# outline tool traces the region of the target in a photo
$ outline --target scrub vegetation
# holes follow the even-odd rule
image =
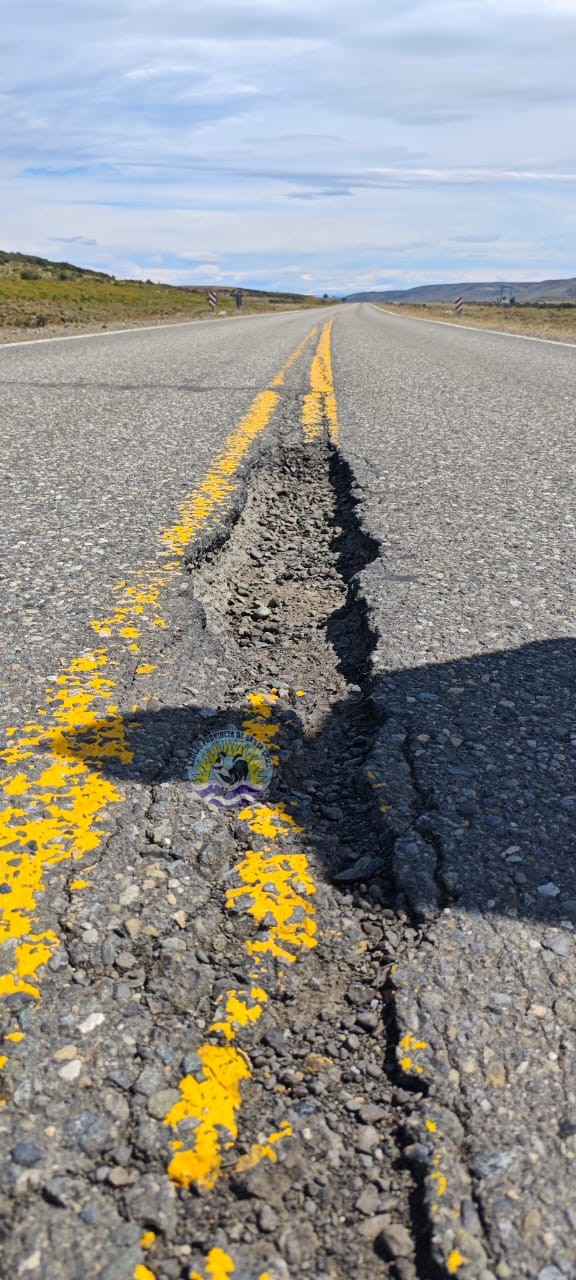
[[[529,336],[576,342],[576,304],[564,303],[559,304],[513,305],[481,304],[467,303],[460,315],[455,314],[453,306],[444,302],[424,304],[381,304],[387,311],[392,310],[402,316],[448,321],[457,325],[468,325],[497,329]]]
[[[65,262],[57,263],[28,255],[0,252],[0,329],[7,338],[23,330],[90,329],[167,320],[201,318],[211,314],[208,298],[209,285],[189,287],[157,284],[150,281],[118,280],[112,276],[81,268]],[[242,288],[242,313],[279,311],[296,307],[316,306],[326,299],[282,292],[266,292]],[[223,312],[236,313],[236,288],[217,288],[217,313]]]

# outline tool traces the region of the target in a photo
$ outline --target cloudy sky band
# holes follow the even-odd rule
[[[0,171],[4,190],[0,246],[49,255],[60,242],[75,260],[123,275],[180,280],[211,266],[224,279],[271,285],[289,275],[296,288],[345,290],[430,280],[575,275],[573,249],[576,218],[572,189],[576,179],[576,0],[314,0],[118,0],[22,0],[6,10],[0,64]]]

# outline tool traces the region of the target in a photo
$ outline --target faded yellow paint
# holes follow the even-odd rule
[[[253,719],[248,719],[243,721],[243,726],[256,740],[268,745],[278,734],[280,730],[278,725],[272,724],[262,724],[259,720]]]
[[[6,1035],[6,1039],[14,1043],[18,1043],[24,1039],[24,1033],[15,1031]]]
[[[152,664],[140,664],[136,669],[136,674],[141,675],[148,674],[157,669],[156,665]]]
[[[431,1133],[437,1133],[437,1123],[431,1120],[426,1120],[426,1129]]]
[[[315,888],[305,854],[282,853],[273,843],[301,831],[283,805],[262,805],[241,810],[240,816],[254,833],[271,841],[260,850],[248,850],[235,870],[240,885],[227,890],[227,907],[247,912],[260,927],[257,938],[246,940],[245,949],[254,958],[253,984],[248,991],[231,990],[226,995],[224,1019],[220,1017],[209,1027],[209,1035],[222,1035],[227,1042],[226,1048],[206,1042],[199,1051],[202,1068],[197,1077],[187,1076],[180,1083],[181,1100],[172,1109],[164,1121],[174,1129],[183,1120],[194,1121],[194,1147],[186,1149],[177,1137],[172,1143],[175,1153],[169,1165],[169,1174],[178,1185],[213,1188],[221,1172],[223,1152],[231,1148],[236,1138],[241,1095],[240,1084],[251,1076],[250,1060],[231,1044],[241,1030],[252,1026],[260,1017],[269,996],[257,980],[265,959],[293,963],[299,953],[317,945],[313,903]],[[254,1143],[247,1156],[242,1157],[237,1168],[251,1168],[262,1159],[276,1159],[274,1146],[292,1131],[287,1123],[265,1141]],[[273,726],[272,711],[277,695],[273,693],[248,695],[247,702],[260,723]]]
[[[142,1248],[147,1250],[153,1245],[156,1239],[156,1232],[150,1230],[143,1233],[140,1242]]]
[[[135,1269],[134,1274],[134,1280],[157,1280],[155,1275],[145,1264],[138,1264]]]
[[[400,1048],[414,1051],[423,1050],[429,1047],[428,1042],[422,1040],[418,1040],[416,1037],[409,1033],[400,1040]]]
[[[399,1050],[402,1051],[402,1055],[399,1059],[399,1065],[404,1072],[413,1072],[420,1075],[423,1074],[423,1067],[417,1063],[411,1055],[415,1052],[421,1051],[429,1047],[426,1041],[418,1040],[413,1034],[409,1033],[400,1040],[399,1045]]]
[[[277,1161],[277,1155],[274,1149],[275,1144],[292,1135],[292,1128],[286,1120],[279,1130],[269,1135],[265,1142],[252,1144],[250,1151],[239,1159],[236,1165],[236,1173],[246,1172],[255,1167],[264,1159],[268,1159],[273,1163]]]
[[[442,1196],[446,1193],[447,1185],[447,1177],[439,1170],[434,1170],[430,1176],[436,1185],[437,1195]]]
[[[467,1258],[462,1255],[457,1249],[453,1249],[450,1253],[447,1259],[447,1270],[450,1275],[455,1274],[459,1269],[462,1266],[467,1262]]]
[[[84,879],[76,879],[70,882],[69,889],[75,891],[81,890],[89,886],[89,882]]]
[[[317,346],[310,372],[310,390],[304,399],[301,418],[305,440],[309,442],[318,437],[325,422],[328,427],[329,440],[337,444],[339,437],[338,413],[334,388],[331,355],[331,337],[333,321],[329,321],[322,331]]]
[[[247,995],[234,990],[229,993],[226,1002],[226,1020],[212,1023],[210,1032],[220,1031],[227,1041],[232,1041],[239,1030],[248,1026],[257,1021],[261,1016],[263,1011],[262,1007],[268,998],[266,992],[259,988],[250,989],[249,997],[253,1002],[260,1001],[260,1003],[248,1003]]]

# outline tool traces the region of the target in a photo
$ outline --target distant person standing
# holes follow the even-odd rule
[[[235,296],[236,306],[238,311],[241,310],[243,303],[243,297],[242,292],[238,291]]]

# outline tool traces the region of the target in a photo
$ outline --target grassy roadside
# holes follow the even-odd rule
[[[52,336],[56,333],[91,331],[152,323],[209,318],[212,314],[208,301],[207,289],[191,289],[137,281],[116,281],[109,277],[82,275],[72,279],[61,279],[46,275],[31,279],[0,272],[0,341],[4,342],[28,337]],[[281,311],[297,307],[326,306],[325,300],[295,295],[244,290],[241,315]],[[235,290],[218,288],[216,313],[236,314]]]
[[[394,305],[383,303],[377,305],[395,314],[416,318],[440,320],[459,325],[496,329],[529,336],[576,342],[576,305],[500,306],[496,304],[467,304],[459,316],[455,314],[453,306],[447,303],[411,304]]]

